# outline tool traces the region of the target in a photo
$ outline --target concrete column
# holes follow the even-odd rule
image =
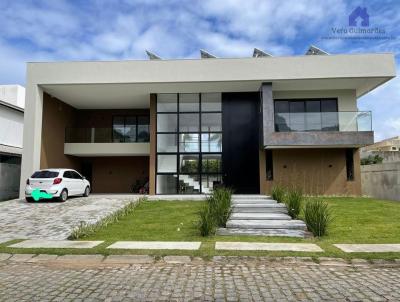
[[[37,84],[30,81],[30,77],[28,73],[25,105],[24,120],[23,148],[22,157],[21,173],[20,188],[19,192],[20,198],[24,198],[24,193],[26,181],[34,171],[40,169],[41,144],[42,128],[43,98],[43,91]]]
[[[270,134],[274,132],[274,107],[272,91],[272,83],[263,83],[261,87],[261,97],[262,119],[262,146],[264,147],[267,145]]]

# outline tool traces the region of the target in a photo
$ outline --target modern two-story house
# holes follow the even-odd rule
[[[105,62],[73,62],[27,63],[27,84],[21,190],[23,196],[25,181],[35,170],[49,168],[75,168],[91,181],[93,191],[101,193],[131,193],[137,184],[149,180],[149,194],[202,194],[211,192],[215,186],[224,185],[232,188],[236,193],[253,194],[268,193],[275,184],[301,187],[307,193],[316,194],[361,195],[359,155],[359,147],[373,143],[372,118],[371,112],[359,112],[356,99],[395,77],[395,64],[393,54],[320,55],[311,55],[284,57],[271,57],[264,54],[248,58],[227,59],[207,57],[200,59],[162,60],[155,56],[148,60]]]

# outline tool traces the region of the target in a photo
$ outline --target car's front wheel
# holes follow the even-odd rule
[[[88,197],[90,193],[90,188],[88,185],[85,189],[83,196],[86,197]]]
[[[65,202],[68,198],[68,191],[65,189],[63,189],[58,199],[60,200],[58,201]]]

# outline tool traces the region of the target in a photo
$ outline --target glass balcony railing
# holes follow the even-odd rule
[[[73,128],[65,128],[65,143],[128,143],[145,142],[149,142],[149,131],[148,126],[142,126],[137,128],[133,127],[127,128]]]
[[[359,111],[355,112],[315,112],[293,113],[275,113],[275,132],[308,131],[353,131],[357,132],[364,131],[372,131],[372,117],[370,111]]]

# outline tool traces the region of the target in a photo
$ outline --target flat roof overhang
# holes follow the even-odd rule
[[[204,92],[227,92],[258,91],[263,82],[273,82],[273,91],[308,90],[323,90],[348,89],[355,90],[358,98],[396,76],[394,54],[351,54],[347,55],[279,57],[228,59],[166,60],[139,61],[85,62],[28,63],[28,83],[42,87],[44,91],[79,109],[104,108],[149,108],[149,93]]]

